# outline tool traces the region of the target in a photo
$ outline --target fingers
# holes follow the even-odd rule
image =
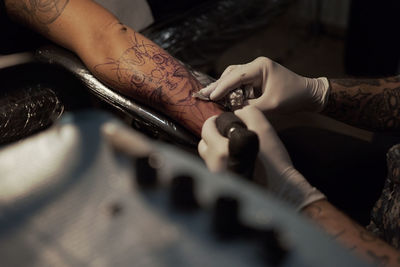
[[[221,73],[220,79],[231,72],[231,71],[241,65],[231,65],[227,67],[222,74]]]
[[[220,80],[218,80],[214,82],[209,84],[209,85],[200,90],[199,93],[206,98],[210,98],[211,93],[215,90],[218,85],[219,81]],[[219,79],[220,79],[231,72],[234,68],[238,67],[240,65],[231,65],[227,67],[222,74]],[[230,91],[228,90],[226,93],[227,93]]]
[[[218,86],[219,80],[216,81],[210,84],[206,87],[201,90],[200,91],[201,94],[206,97],[210,97],[210,95],[216,88]],[[220,79],[224,76],[228,74],[234,69],[238,67],[240,65],[229,65],[224,71],[220,77]]]
[[[262,79],[262,62],[257,59],[247,64],[241,65],[232,65],[227,67],[219,79],[215,82],[211,84],[199,91],[201,95],[210,99],[216,101],[224,97],[228,93],[233,90],[243,85],[250,85],[259,84],[259,80]]]
[[[202,157],[205,161],[205,159],[207,156],[207,146],[206,142],[202,139],[202,141],[201,139],[198,145],[198,152],[201,158]]]
[[[263,108],[262,103],[262,99],[260,98],[256,98],[252,99],[248,99],[244,101],[244,106],[246,106],[250,105],[258,108],[261,109]]]
[[[225,139],[225,137],[221,136],[216,127],[215,120],[216,122],[217,115],[215,115],[206,120],[204,124],[203,124],[201,136],[204,141],[209,145],[213,145],[217,144]]]
[[[264,129],[272,127],[264,115],[260,110],[253,106],[247,106],[243,108],[234,112],[236,116],[237,116],[247,125],[248,129],[257,132],[262,128]]]
[[[209,98],[214,101],[218,100],[222,98],[229,92],[243,85],[252,84],[254,83],[254,81],[259,79],[259,72],[256,65],[255,67],[252,61],[251,63],[244,65],[240,65],[233,68],[231,70],[218,80],[217,85],[210,95]]]
[[[202,95],[203,97],[208,98],[209,98],[211,93],[214,91],[218,84],[217,85],[217,81],[216,81],[201,89],[198,93]]]
[[[265,115],[266,114],[273,113],[273,111],[275,111],[278,105],[277,104],[277,103],[272,100],[268,101],[267,98],[262,96],[263,97],[261,97],[254,99],[249,99],[244,102],[244,106],[250,105],[257,108],[258,109],[263,111]]]
[[[235,111],[235,115],[242,119],[247,126],[249,130],[256,132],[259,138],[260,144],[260,151],[263,155],[276,170],[282,171],[288,166],[292,164],[289,156],[284,146],[273,127],[265,117],[260,110],[253,106],[247,106],[242,109]]]
[[[228,146],[229,140],[226,138],[220,135],[216,127],[215,122],[217,116],[213,116],[206,121],[203,126],[201,135],[202,139],[198,145],[198,151],[200,156],[202,157],[210,171],[215,172],[221,171],[226,169],[228,154],[229,156]]]

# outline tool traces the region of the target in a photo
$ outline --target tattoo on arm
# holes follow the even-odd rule
[[[30,27],[34,27],[41,32],[44,33],[48,32],[48,26],[56,20],[62,13],[69,2],[69,0],[5,0],[6,8],[9,14],[19,20],[23,23]]]
[[[107,62],[95,66],[94,69],[95,74],[112,87],[120,90],[121,92],[162,112],[166,112],[172,117],[176,119],[191,129],[201,130],[199,123],[207,119],[200,106],[206,103],[192,98],[192,93],[199,90],[201,86],[195,78],[176,60],[155,44],[141,37],[134,31],[131,35],[129,32],[129,47],[121,54],[119,58],[108,58]],[[126,27],[121,24],[121,32],[126,33]],[[207,107],[212,111],[215,105]]]
[[[391,78],[379,79],[335,79],[331,80],[331,90],[327,106],[322,113],[342,121],[362,128],[373,130],[396,130],[400,129],[400,76],[390,77]]]

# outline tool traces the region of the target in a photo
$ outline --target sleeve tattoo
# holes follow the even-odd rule
[[[385,130],[400,130],[400,75],[398,76],[382,79],[333,79],[330,81],[331,85],[331,91],[329,97],[327,106],[322,113],[342,121],[365,129],[382,131]]]

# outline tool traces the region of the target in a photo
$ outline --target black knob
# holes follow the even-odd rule
[[[217,128],[221,135],[226,136],[224,137],[230,138],[230,135],[234,128],[239,129],[239,128],[246,129],[247,129],[247,127],[242,120],[231,112],[225,112],[218,116],[216,120],[216,124]]]
[[[258,154],[259,148],[259,140],[257,135],[255,132],[242,128],[238,128],[231,132],[229,140],[229,153],[228,168],[234,172],[241,175],[247,179],[251,180],[253,175],[254,165]]]
[[[222,239],[232,239],[236,237],[242,233],[243,229],[242,225],[239,218],[239,201],[235,197],[229,196],[219,196],[216,201],[213,212],[212,225],[213,230],[218,237]]]
[[[268,229],[270,230],[265,230],[260,233],[261,240],[265,259],[270,265],[274,266],[278,266],[282,264],[287,255],[289,251],[286,245],[283,241],[279,233],[276,229]]]
[[[248,179],[252,179],[253,169],[254,171],[254,165],[259,149],[259,140],[256,133],[247,129],[247,127],[242,120],[231,112],[225,112],[218,116],[216,120],[216,126],[221,135],[222,135],[229,139],[229,149],[228,168],[232,171],[245,177]]]
[[[154,187],[157,183],[157,170],[150,165],[149,162],[149,157],[140,157],[135,160],[136,181],[139,186],[144,187]]]
[[[198,203],[195,194],[194,178],[189,175],[184,174],[173,177],[171,184],[170,195],[170,200],[174,208],[184,211],[194,210],[194,209],[198,208]]]

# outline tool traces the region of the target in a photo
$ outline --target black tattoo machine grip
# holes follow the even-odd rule
[[[242,120],[236,116],[231,112],[225,112],[216,118],[216,126],[221,135],[229,139],[229,148],[228,169],[248,179],[252,179],[254,165],[259,149],[259,140],[256,133],[247,129],[247,127]]]

